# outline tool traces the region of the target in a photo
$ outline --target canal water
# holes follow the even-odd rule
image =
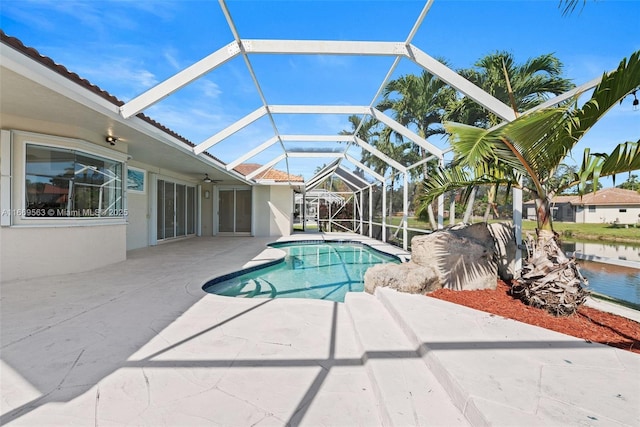
[[[594,242],[576,242],[563,242],[563,249],[567,252],[573,252],[579,260],[580,271],[589,281],[589,290],[601,294],[638,305],[640,305],[640,246],[625,244],[617,244]],[[607,262],[596,262],[579,259],[592,256],[600,258]]]

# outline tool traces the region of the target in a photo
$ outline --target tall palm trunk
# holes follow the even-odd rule
[[[472,190],[468,200],[466,209],[462,222],[467,224],[469,223],[473,213],[473,206],[475,202],[475,199],[478,188],[477,186],[474,186]]]
[[[555,315],[562,316],[573,314],[585,300],[588,294],[584,287],[588,285],[588,281],[582,276],[574,257],[568,258],[562,249],[557,235],[552,228],[551,203],[550,197],[536,198],[537,222],[536,239],[529,235],[527,239],[527,256],[523,263],[519,278],[512,287],[512,294],[527,304],[535,307],[542,308]]]

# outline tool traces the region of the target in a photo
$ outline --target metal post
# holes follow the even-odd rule
[[[352,203],[353,207],[352,212],[352,225],[353,231],[355,234],[356,224],[356,217],[355,219],[356,211],[356,194],[354,191],[352,194]]]
[[[382,238],[382,242],[386,242],[386,217],[385,213],[386,201],[386,186],[387,188],[386,181],[382,183]]]
[[[302,198],[302,204],[301,208],[302,212],[302,231],[306,233],[306,223],[307,219],[306,214],[306,187],[303,191]]]
[[[369,186],[369,233],[368,233],[370,238],[372,238],[373,234],[372,230],[373,214],[373,202],[372,187],[374,186]]]
[[[363,209],[364,195],[364,191],[362,190],[360,190],[360,206],[359,211],[360,215],[360,235],[362,235],[364,234],[363,225],[364,224],[363,217]]]
[[[444,224],[444,195],[439,195],[437,201],[437,206],[438,210],[437,217],[437,221],[438,229],[442,229]]]
[[[444,224],[444,195],[440,195],[437,200],[438,213],[437,216],[437,225],[438,229],[442,229]],[[444,167],[444,162],[442,158],[441,158],[439,162],[440,167]]]
[[[515,271],[519,271],[522,267],[522,253],[520,248],[522,243],[522,209],[523,205],[522,200],[522,188],[513,188],[513,214],[514,232],[516,244]],[[520,180],[520,184],[522,184],[522,180]]]

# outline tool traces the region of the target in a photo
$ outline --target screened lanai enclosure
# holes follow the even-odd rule
[[[227,44],[213,47],[210,53],[121,106],[120,113],[125,119],[155,107],[167,98],[179,96],[182,91],[203,89],[207,76],[224,67],[233,67],[245,76],[247,89],[254,92],[255,106],[247,111],[235,111],[234,119],[224,126],[211,125],[209,136],[196,143],[193,149],[195,154],[223,159],[226,171],[232,171],[241,164],[250,161],[263,165],[245,177],[255,185],[268,184],[261,176],[274,167],[292,176],[304,175],[304,183],[290,181],[288,185],[295,189],[295,221],[306,224],[313,219],[321,230],[351,231],[392,242],[407,249],[412,235],[425,230],[413,230],[409,225],[412,185],[429,178],[427,164],[445,165],[449,151],[445,138],[429,139],[412,124],[403,125],[401,119],[378,107],[389,82],[407,70],[417,74],[425,72],[457,91],[457,97],[471,99],[505,124],[517,118],[513,108],[484,91],[414,43],[414,39],[432,9],[434,1],[428,0],[417,9],[413,20],[405,24],[404,36],[395,40],[377,41],[375,29],[368,32],[368,39],[354,40],[330,39],[287,39],[246,37],[256,29],[237,24],[234,8],[240,9],[243,3],[234,4],[219,0],[229,32]],[[367,101],[349,103],[349,92],[332,104],[323,104],[299,102],[305,92],[312,92],[315,82],[305,87],[289,87],[286,75],[280,76],[286,90],[275,90],[265,77],[280,73],[280,68],[265,59],[280,56],[284,62],[313,66],[324,61],[346,61],[354,56],[371,62],[353,80],[375,81]],[[369,132],[371,122],[386,129],[399,141],[417,154],[410,161],[374,143],[375,136]],[[598,78],[562,95],[551,98],[534,109],[552,106],[596,85]],[[513,217],[518,240],[520,235],[522,197],[519,189],[513,189]],[[442,228],[444,221],[445,204],[442,195],[434,207],[436,223]],[[304,131],[318,126],[305,126],[311,117],[326,125],[324,132]],[[402,195],[401,202],[390,208],[388,198],[392,192]],[[237,153],[231,147],[243,147],[234,158],[224,158],[229,153]],[[334,181],[342,183],[340,189],[331,188]],[[389,222],[387,217],[394,214],[394,222]],[[329,83],[333,76],[326,76]]]

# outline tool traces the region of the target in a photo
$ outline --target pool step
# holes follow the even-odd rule
[[[417,350],[378,299],[368,293],[348,293],[345,300],[346,306],[352,320],[363,356],[366,369],[379,405],[382,421],[385,426],[443,425],[450,426],[465,426],[469,425],[463,415],[454,405],[444,389],[422,360]]]

